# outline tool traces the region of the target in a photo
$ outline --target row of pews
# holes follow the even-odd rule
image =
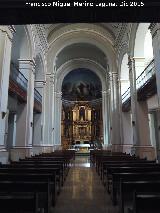
[[[160,213],[160,164],[155,162],[157,160],[150,161],[146,159],[141,159],[138,157],[123,153],[113,152],[102,150],[94,150],[90,152],[90,158],[93,165],[95,165],[97,172],[101,179],[103,184],[111,198],[113,207],[118,205],[119,213]]]
[[[0,167],[0,212],[5,213],[50,213],[52,209],[56,204],[57,198],[60,192],[66,178],[71,165],[75,156],[75,152],[71,150],[67,150],[65,151],[56,151],[52,153],[45,153],[23,159],[19,159],[19,161],[11,161],[10,164],[1,164]]]

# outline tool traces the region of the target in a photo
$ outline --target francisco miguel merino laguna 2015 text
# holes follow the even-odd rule
[[[135,1],[129,1],[131,2],[126,1],[122,1],[118,3],[116,2],[101,2],[97,3],[93,2],[86,2],[88,1],[80,2],[76,1],[72,2],[66,2],[55,1],[51,2],[26,2],[27,7],[28,6],[35,7],[140,7],[144,6],[144,5],[143,1],[139,2]]]

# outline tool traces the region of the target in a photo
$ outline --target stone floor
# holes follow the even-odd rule
[[[57,200],[57,204],[53,210],[54,213],[117,213],[117,209],[113,208],[111,202],[109,195],[108,195],[103,186],[98,175],[96,174],[95,169],[94,167],[90,166],[90,162],[88,158],[89,157],[76,157],[75,161],[72,168],[70,170],[67,179]]]

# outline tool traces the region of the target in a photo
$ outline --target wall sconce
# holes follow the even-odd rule
[[[132,125],[135,126],[135,121],[132,121]]]
[[[6,114],[6,112],[2,112],[2,118],[3,120]]]

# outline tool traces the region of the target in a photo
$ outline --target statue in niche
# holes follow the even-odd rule
[[[85,119],[85,110],[82,106],[79,111],[79,119],[82,121],[86,120]]]

